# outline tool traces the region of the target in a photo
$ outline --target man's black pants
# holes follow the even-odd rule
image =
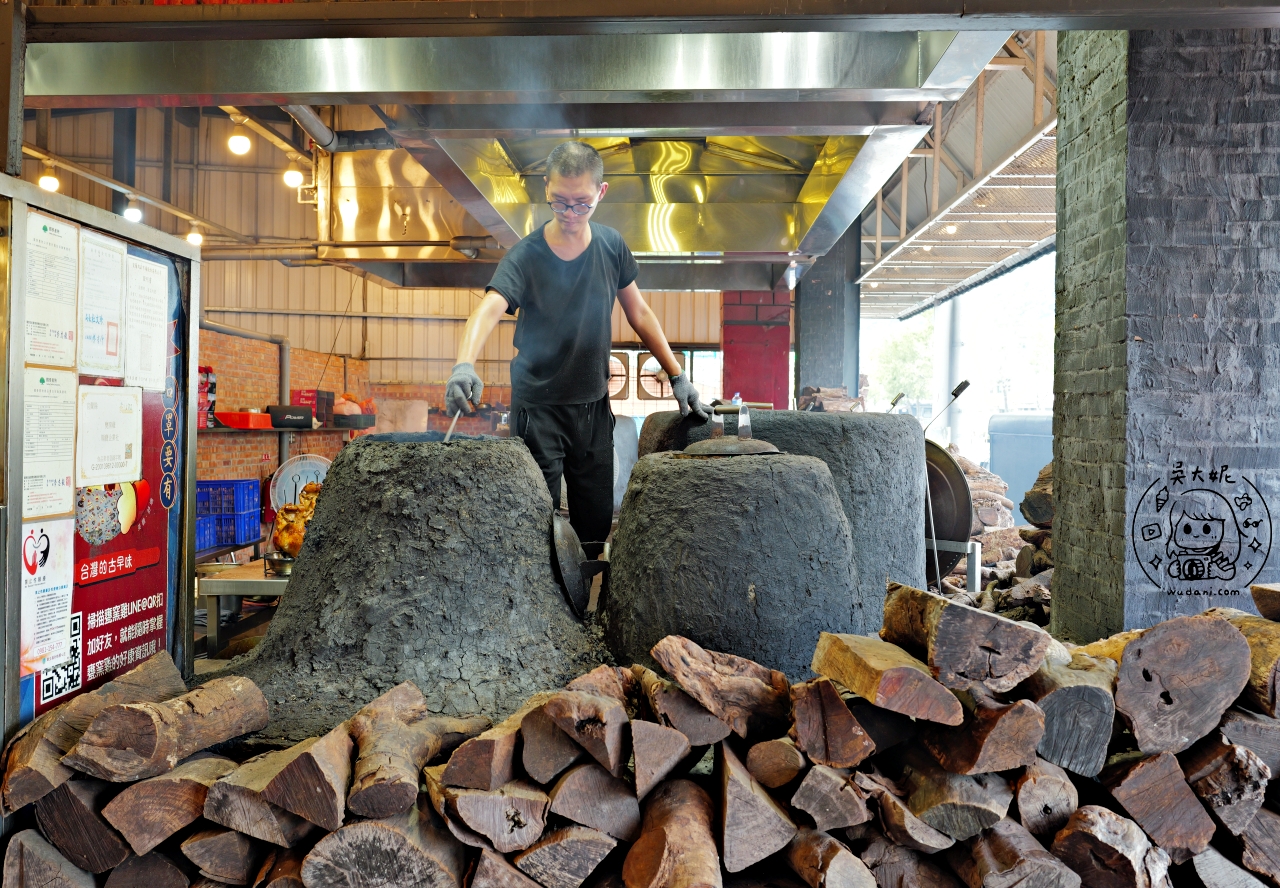
[[[564,405],[513,404],[511,426],[512,432],[524,440],[543,474],[554,503],[559,506],[562,475],[565,483],[571,524],[578,536],[588,557],[598,557],[611,528],[613,509],[614,418],[607,396],[593,403]]]

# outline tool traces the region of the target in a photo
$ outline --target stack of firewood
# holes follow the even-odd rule
[[[4,861],[4,888],[91,888],[104,872],[106,888],[405,886],[409,888],[723,888],[724,884],[843,888],[1169,888],[1173,883],[1226,888],[1258,884],[1240,865],[1280,886],[1280,817],[1265,799],[1272,768],[1279,767],[1280,624],[1222,608],[1071,649],[1042,629],[890,583],[880,637],[822,633],[812,659],[814,678],[794,684],[776,670],[669,635],[650,652],[658,668],[601,666],[560,689],[540,693],[500,724],[435,716],[412,683],[395,686],[325,736],[241,761],[201,751],[267,725],[267,702],[246,678],[217,678],[188,693],[165,655],[37,720],[9,744],[1,789],[9,813],[31,804],[37,826],[12,836]]]

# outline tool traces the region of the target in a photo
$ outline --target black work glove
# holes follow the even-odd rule
[[[453,368],[446,387],[445,400],[446,410],[450,416],[460,413],[467,413],[471,412],[468,402],[478,409],[483,391],[483,382],[476,373],[472,363],[457,363]]]
[[[711,418],[711,407],[700,402],[698,393],[685,374],[682,373],[670,379],[673,396],[677,401],[682,416],[688,416],[692,413],[700,419],[705,421]]]

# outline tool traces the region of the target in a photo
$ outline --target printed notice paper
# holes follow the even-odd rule
[[[81,373],[113,377],[124,376],[122,331],[127,247],[124,242],[86,229],[81,232],[80,249],[79,350],[78,368]]]
[[[23,458],[23,489],[22,516],[28,518],[70,513],[74,507],[74,475],[77,377],[74,371],[45,369],[26,367],[24,371]]]
[[[78,273],[78,225],[32,211],[27,212],[27,270],[25,290],[25,362],[74,368],[76,357],[76,304]]]
[[[74,517],[50,521],[25,523],[22,528],[20,673],[26,675],[59,665],[71,658],[70,626],[74,561]]]
[[[130,255],[126,261],[125,381],[128,385],[139,386],[148,390],[164,390],[166,381],[168,297],[169,293],[168,266]]]
[[[77,420],[78,426],[76,453],[76,487],[83,487],[135,481],[141,478],[142,420],[142,392],[140,388],[97,385],[79,387]]]

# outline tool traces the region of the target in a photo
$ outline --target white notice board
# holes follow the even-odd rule
[[[82,373],[118,378],[124,375],[123,342],[126,242],[86,229],[81,232],[80,251],[79,346],[78,369]]]
[[[23,450],[23,487],[22,514],[25,519],[71,513],[74,507],[74,471],[76,428],[76,401],[77,377],[74,371],[25,367],[24,373]]]
[[[135,481],[141,478],[142,420],[142,388],[94,385],[79,387],[77,418],[78,429],[76,451],[76,487],[83,487]]]
[[[26,675],[59,665],[71,658],[70,624],[74,570],[74,518],[23,524],[22,535],[20,674]]]
[[[168,335],[167,325],[169,288],[169,266],[134,256],[126,258],[125,378],[128,385],[156,391],[165,389]]]
[[[27,271],[24,297],[25,309],[25,362],[68,367],[75,367],[77,314],[76,307],[78,281],[79,225],[30,210],[27,217]]]

